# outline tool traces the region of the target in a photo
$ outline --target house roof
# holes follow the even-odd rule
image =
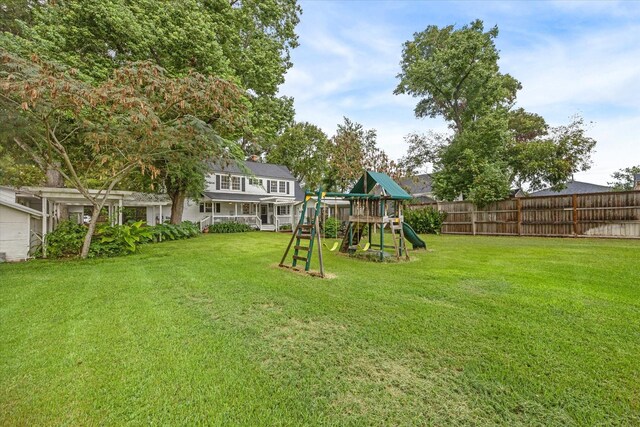
[[[388,175],[379,172],[367,171],[360,179],[353,188],[350,193],[365,193],[365,176],[366,178],[366,183],[367,193],[371,192],[377,183],[379,184],[386,194],[393,199],[402,199],[407,200],[413,198],[392,179]]]
[[[399,180],[399,185],[403,188],[409,193],[414,196],[423,195],[432,193],[432,179],[430,174],[419,174],[412,176],[403,178]]]
[[[21,211],[30,215],[38,217],[42,217],[42,213],[38,211],[28,207],[19,204],[14,202],[9,201],[4,199],[0,199],[0,205],[2,205],[16,210]]]
[[[607,192],[613,191],[611,187],[577,181],[570,181],[565,184],[566,188],[556,191],[551,188],[541,190],[529,193],[530,196],[543,196],[566,195],[590,193]]]
[[[256,177],[277,178],[291,180],[295,180],[295,177],[291,173],[286,166],[274,164],[249,161],[244,161],[243,163],[245,167],[249,169]],[[246,175],[247,173],[238,164],[234,163],[224,166],[217,163],[211,163],[211,170],[214,172],[222,172]]]

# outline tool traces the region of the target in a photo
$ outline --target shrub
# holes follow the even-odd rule
[[[290,224],[284,224],[279,227],[279,231],[291,231],[292,229],[292,225]]]
[[[118,256],[136,252],[140,244],[170,240],[184,239],[196,236],[201,232],[195,223],[186,221],[178,225],[168,224],[162,224],[146,227],[143,220],[120,225],[99,224],[96,228],[89,252],[89,257],[103,257]],[[73,257],[79,255],[87,229],[87,227],[70,221],[64,221],[55,230],[47,235],[46,240],[47,255],[52,258]]]
[[[144,221],[138,221],[131,224],[115,225],[102,224],[97,227],[90,249],[90,256],[117,256],[135,252],[140,244],[150,241],[152,237],[153,233],[152,227],[144,227]]]
[[[222,222],[224,223],[219,223],[209,226],[209,233],[229,233],[246,232],[254,230],[248,225],[240,223],[230,222]]]
[[[47,256],[53,258],[58,258],[78,256],[81,250],[84,238],[88,229],[84,226],[71,221],[62,221],[55,230],[47,234],[45,240],[45,245],[47,252]]]
[[[328,217],[324,222],[324,231],[325,237],[332,238],[337,238],[341,230],[341,225],[342,225],[341,221],[333,217]]]
[[[168,223],[159,224],[149,228],[153,228],[153,241],[157,242],[165,240],[176,240],[189,238],[197,236],[200,232],[198,225],[189,221],[185,221],[177,225]]]
[[[446,212],[441,212],[431,206],[423,209],[406,209],[404,212],[404,221],[408,223],[417,233],[424,234],[439,234],[443,223],[446,218]]]

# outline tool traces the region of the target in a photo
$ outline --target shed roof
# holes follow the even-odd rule
[[[367,171],[356,184],[351,191],[351,193],[365,193],[365,176],[366,178],[366,186],[367,190],[366,193],[370,193],[374,188],[376,184],[379,184],[386,194],[393,199],[398,199],[407,200],[412,199],[412,196],[410,195],[395,182],[392,178],[385,174],[379,172]]]
[[[2,205],[16,210],[21,211],[32,216],[38,217],[42,217],[42,213],[38,211],[28,207],[21,205],[20,204],[8,201],[9,200],[0,199],[0,205]]]

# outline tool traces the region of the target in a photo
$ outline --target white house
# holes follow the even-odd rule
[[[211,164],[211,172],[207,179],[206,187],[201,200],[186,200],[182,219],[201,223],[202,226],[223,222],[238,222],[247,224],[262,230],[275,231],[285,226],[290,226],[296,222],[299,214],[296,208],[296,201],[303,197],[296,179],[285,166],[251,161],[247,161],[240,166],[234,164],[222,167],[216,164]]]
[[[247,161],[242,165],[231,165],[223,167],[212,165],[205,189],[200,199],[185,201],[183,219],[198,223],[202,229],[211,224],[222,222],[241,222],[261,230],[276,231],[297,222],[304,195],[298,183],[285,166]],[[55,229],[60,221],[71,220],[80,223],[86,222],[92,208],[88,201],[74,188],[26,187],[0,187],[0,260],[20,260],[28,258],[46,235]],[[121,224],[130,219],[145,220],[150,226],[169,220],[171,212],[171,201],[167,195],[116,190],[111,192],[105,205],[104,214],[99,220]],[[95,194],[98,190],[88,190]]]

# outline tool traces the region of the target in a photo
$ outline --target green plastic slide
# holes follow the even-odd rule
[[[411,242],[414,250],[420,248],[426,249],[426,244],[417,234],[410,225],[403,221],[402,225],[405,238]]]

